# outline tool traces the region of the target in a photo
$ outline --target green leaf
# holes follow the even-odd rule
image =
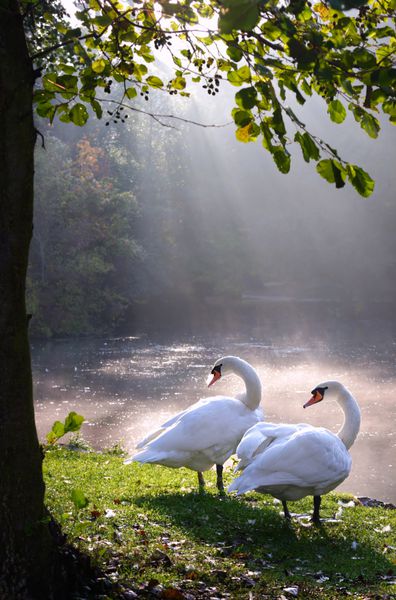
[[[273,136],[270,128],[267,122],[263,121],[261,123],[261,130],[263,135],[263,139],[262,143],[264,148],[269,151],[272,152],[273,145],[272,144],[272,138]]]
[[[286,127],[285,127],[281,109],[279,108],[278,108],[274,110],[272,120],[272,126],[274,130],[278,135],[283,136],[286,134]]]
[[[235,108],[232,110],[232,114],[235,124],[239,126],[240,127],[244,127],[250,123],[253,119],[253,117],[251,113],[247,111],[241,110]]]
[[[84,126],[87,121],[89,116],[86,107],[80,103],[77,103],[70,109],[69,114],[71,120],[75,125],[80,126]]]
[[[174,89],[183,90],[186,86],[186,81],[184,77],[179,76],[171,80],[171,85]]]
[[[396,117],[396,100],[389,99],[384,102],[383,101],[382,107],[383,111],[387,114],[389,114],[392,122],[392,118]]]
[[[336,187],[339,188],[343,187],[345,184],[345,170],[339,162],[334,159],[324,159],[317,163],[316,169],[319,174],[330,183],[335,183]]]
[[[52,427],[52,431],[58,438],[64,435],[65,431],[64,425],[63,423],[59,421],[55,421]]]
[[[49,102],[44,102],[46,103],[40,103],[37,105],[36,112],[37,112],[39,116],[50,119],[50,121],[52,121],[55,113],[55,106],[53,105]]]
[[[289,153],[281,146],[275,146],[272,151],[272,154],[279,171],[285,174],[289,173],[291,162],[291,158]]]
[[[73,489],[71,493],[71,499],[76,507],[76,508],[81,509],[85,508],[89,503],[89,501],[82,490],[78,489]]]
[[[251,72],[248,66],[244,66],[239,69],[235,71],[228,71],[227,77],[228,81],[234,85],[239,86],[244,83],[251,80]]]
[[[295,135],[294,140],[299,143],[303,154],[304,160],[308,163],[310,159],[317,160],[320,158],[319,150],[312,138],[307,132],[302,133],[298,132]]]
[[[57,74],[55,73],[50,73],[52,72],[45,74],[42,79],[44,89],[50,92],[60,92],[65,91],[65,87],[64,86],[57,83]]]
[[[380,130],[380,125],[378,120],[371,114],[366,112],[362,117],[360,122],[361,126],[371,138],[377,138]]]
[[[353,87],[351,81],[347,79],[342,79],[341,81],[341,85],[344,91],[351,96],[354,96],[355,92]]]
[[[226,52],[232,61],[237,62],[238,62],[242,59],[243,53],[240,47],[236,45],[229,45]]]
[[[146,79],[146,83],[148,84],[152,87],[158,88],[162,88],[163,86],[163,81],[158,77],[154,76],[150,76]]]
[[[248,31],[253,29],[259,21],[260,17],[260,13],[257,4],[259,3],[254,0],[223,0],[218,23],[218,27],[222,33],[230,33],[234,30]]]
[[[179,67],[182,68],[182,62],[180,58],[176,56],[173,56],[172,58],[174,63]]]
[[[235,98],[237,105],[242,108],[248,110],[252,108],[256,105],[257,99],[257,92],[254,87],[250,86],[242,89],[236,93]]]
[[[90,103],[98,119],[101,119],[103,112],[101,104],[96,100],[94,99],[92,99]]]
[[[59,70],[67,74],[73,74],[76,70],[74,66],[62,63],[60,63],[59,66]]]
[[[57,440],[65,434],[64,424],[59,421],[55,421],[50,432],[48,433],[46,437],[48,442],[51,444],[55,443]]]
[[[370,52],[364,48],[357,48],[353,51],[354,63],[356,67],[360,67],[364,69],[368,69],[376,66],[376,57]]]
[[[137,92],[135,88],[131,87],[126,89],[125,94],[128,97],[126,98],[132,99],[136,97],[137,96]]]
[[[347,171],[348,177],[353,186],[361,196],[366,197],[370,196],[374,190],[375,184],[374,180],[370,177],[368,173],[361,168],[355,165],[347,164]]]
[[[64,423],[64,427],[65,433],[79,431],[83,422],[85,421],[85,418],[82,416],[73,411],[69,413],[69,414],[66,418]]]
[[[341,123],[345,120],[346,116],[346,110],[343,104],[338,100],[336,99],[331,101],[328,105],[327,111],[329,115],[331,120],[336,123]]]

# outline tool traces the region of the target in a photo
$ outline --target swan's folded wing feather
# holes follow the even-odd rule
[[[339,438],[327,430],[320,428],[308,428],[297,431],[289,437],[280,437],[272,442],[264,451],[256,456],[237,480],[231,484],[230,490],[236,489],[243,490],[263,488],[271,486],[288,485],[293,485],[307,488],[330,485],[331,483],[345,479],[349,473],[351,465],[351,459],[345,447]]]
[[[304,424],[278,424],[259,422],[249,429],[244,435],[237,448],[237,454],[240,461],[235,470],[240,470],[246,467],[257,455],[262,453],[275,439],[286,438],[303,429],[311,427],[310,425]]]

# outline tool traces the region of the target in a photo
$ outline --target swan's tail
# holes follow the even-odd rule
[[[248,460],[241,459],[237,465],[234,468],[233,472],[236,473],[243,470],[248,466],[249,462]]]
[[[156,463],[160,461],[163,456],[158,453],[153,451],[149,449],[145,449],[131,456],[124,460],[124,464],[129,464],[133,462],[148,463]]]
[[[236,478],[230,485],[228,488],[228,492],[236,491],[238,496],[239,495],[246,492],[254,490],[254,486],[250,485],[247,481],[243,481],[244,479],[243,475],[240,475],[242,476]]]
[[[172,451],[163,451],[148,447],[129,457],[124,462],[124,464],[128,464],[132,462],[147,463],[157,464],[177,468],[185,465],[189,456],[188,453]]]
[[[162,426],[159,429],[149,433],[144,439],[139,442],[136,446],[137,449],[143,448],[145,446],[154,439],[158,437],[158,436],[165,431],[166,427]]]

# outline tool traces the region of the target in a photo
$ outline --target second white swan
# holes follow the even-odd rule
[[[349,474],[352,462],[348,451],[356,438],[360,425],[360,411],[356,401],[346,387],[336,381],[327,381],[315,387],[310,400],[305,404],[304,408],[322,401],[325,398],[335,398],[344,412],[344,423],[337,435],[324,428],[303,424],[289,425],[285,424],[259,423],[246,432],[237,449],[237,453],[240,460],[237,470],[244,469],[243,473],[230,484],[228,491],[236,491],[240,494],[252,490],[266,494],[270,494],[282,501],[285,517],[290,520],[290,514],[287,505],[287,500],[297,500],[309,495],[314,496],[314,510],[312,520],[316,523],[320,522],[320,510],[321,496],[337,487]]]
[[[212,377],[208,385],[212,385],[227,373],[234,373],[245,382],[246,391],[236,397],[216,396],[202,399],[184,411],[179,413],[165,423],[158,429],[146,436],[136,447],[141,450],[126,460],[125,464],[134,461],[142,463],[155,463],[171,467],[187,467],[198,472],[199,487],[205,486],[202,472],[210,469],[215,463],[217,472],[217,486],[220,492],[224,491],[222,475],[223,464],[235,451],[246,430],[262,419],[263,415],[259,407],[261,399],[261,383],[256,371],[249,363],[235,356],[226,356],[217,360],[211,372]]]

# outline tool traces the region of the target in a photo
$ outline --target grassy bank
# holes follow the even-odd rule
[[[319,528],[312,527],[307,518],[293,518],[292,525],[288,525],[281,514],[281,506],[270,497],[251,493],[239,499],[233,496],[219,497],[216,492],[214,472],[206,473],[207,493],[197,493],[196,473],[183,469],[175,470],[153,465],[123,465],[122,458],[113,454],[83,453],[55,447],[46,453],[44,465],[47,488],[47,504],[67,535],[68,541],[87,553],[104,572],[109,592],[94,598],[139,597],[184,600],[219,598],[257,599],[294,598],[395,598],[396,588],[391,582],[396,579],[396,511],[382,508],[368,508],[353,502],[353,497],[342,494],[330,494],[323,498],[322,509],[323,525]],[[289,504],[293,512],[306,515],[312,511],[311,499]],[[77,503],[84,504],[84,495],[90,501],[85,508],[77,508],[72,499],[72,490],[81,490],[82,494],[73,492]],[[110,581],[119,583],[120,596],[111,591]],[[226,473],[226,481],[231,481],[231,473]],[[87,587],[85,598],[92,597]]]

